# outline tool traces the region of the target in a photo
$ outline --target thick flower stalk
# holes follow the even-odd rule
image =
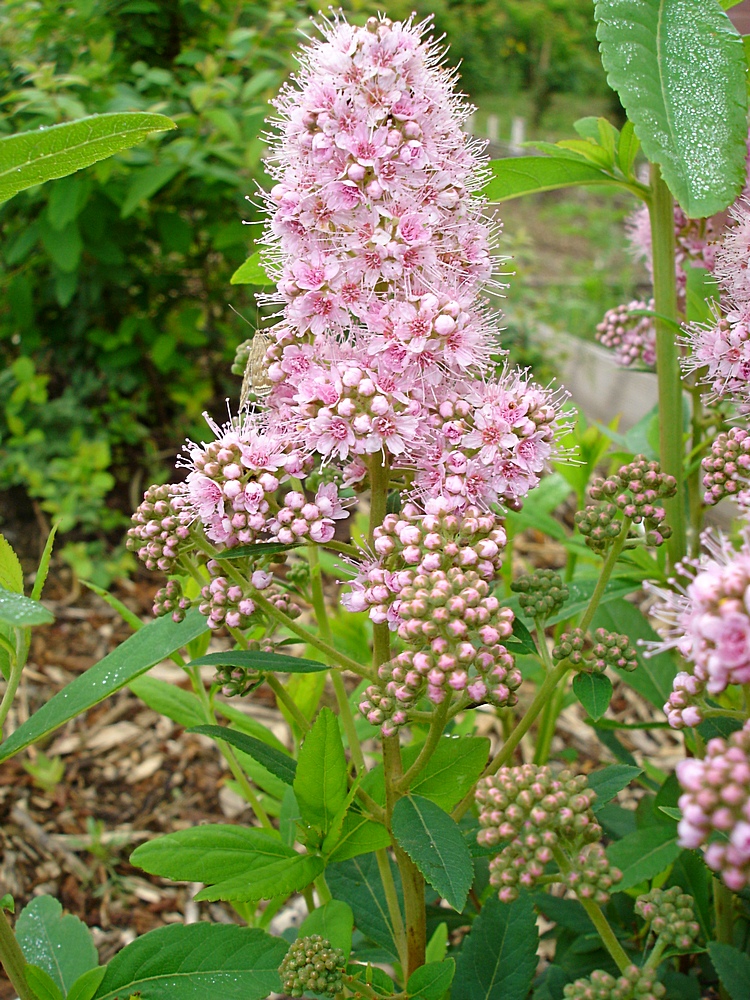
[[[673,692],[664,708],[669,722],[675,728],[697,725],[703,718],[703,700],[706,695],[718,695],[731,684],[750,683],[750,527],[742,530],[740,547],[736,550],[725,535],[706,532],[703,537],[705,552],[699,560],[679,566],[680,574],[691,579],[684,587],[674,583],[676,590],[648,587],[659,599],[651,614],[664,625],[662,642],[654,645],[654,651],[675,648],[682,654],[689,669],[678,673],[674,681]]]
[[[729,888],[738,893],[750,883],[750,723],[746,723],[743,729],[732,734],[727,741],[718,738],[708,741],[705,760],[687,759],[677,764],[677,776],[683,792],[678,802],[683,817],[678,824],[679,845],[691,849],[702,847],[706,864],[720,875]]]

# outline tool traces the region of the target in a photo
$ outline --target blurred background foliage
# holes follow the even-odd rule
[[[0,492],[0,514],[7,520],[25,508],[40,522],[59,519],[66,542],[62,553],[75,571],[102,584],[133,567],[120,542],[128,516],[148,484],[171,477],[176,444],[187,436],[204,437],[202,410],[218,412],[225,397],[238,398],[238,381],[228,373],[236,346],[252,332],[230,305],[253,326],[256,315],[251,289],[228,285],[230,276],[248,254],[258,221],[257,186],[266,184],[262,163],[268,102],[294,67],[293,53],[319,4],[281,0],[72,0],[6,0],[0,7],[0,134],[40,127],[102,111],[153,110],[174,118],[179,131],[148,142],[72,176],[20,194],[0,207]],[[529,133],[556,139],[543,126],[559,95],[593,114],[612,106],[597,54],[591,0],[440,0],[415,6],[420,17],[434,12],[436,29],[451,41],[450,62],[461,63],[462,87],[483,111],[518,110],[529,117]],[[362,20],[384,6],[391,17],[407,16],[414,3],[350,0],[342,5],[351,19]],[[521,268],[531,253],[523,226],[514,246]],[[534,325],[520,296],[521,326]],[[561,223],[580,231],[581,221],[566,215]],[[607,219],[617,226],[623,210],[616,208]],[[600,241],[611,244],[611,225]]]

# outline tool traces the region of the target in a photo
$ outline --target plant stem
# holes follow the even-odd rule
[[[264,676],[266,681],[273,691],[278,701],[283,704],[294,720],[303,735],[311,729],[310,722],[288,693],[281,682],[272,673],[268,673]]]
[[[672,534],[667,543],[669,562],[672,570],[686,555],[686,532],[684,514],[683,475],[682,388],[680,374],[678,348],[671,324],[678,319],[675,266],[673,198],[661,175],[660,166],[651,164],[651,197],[648,202],[652,236],[653,282],[655,309],[656,345],[659,411],[660,458],[662,471],[674,477],[677,484],[677,491],[674,497],[664,501]]]
[[[406,934],[389,856],[386,848],[382,848],[375,852],[379,871],[384,890],[386,901],[401,965],[404,970],[407,966]]]
[[[577,897],[582,906],[594,925],[603,943],[622,973],[632,963],[619,942],[600,907],[590,899]],[[553,849],[554,856],[562,873],[567,874],[571,869],[571,865],[564,851],[559,847]]]
[[[561,683],[556,689],[544,708],[540,721],[534,756],[534,763],[540,765],[547,763],[555,730],[556,722],[562,710],[566,691],[566,687]]]
[[[433,715],[427,737],[415,761],[402,777],[396,783],[396,790],[401,793],[406,793],[414,779],[423,769],[436,749],[444,730],[450,706],[450,698],[446,697],[436,710]]]
[[[625,515],[620,533],[609,550],[605,559],[595,588],[592,594],[585,612],[578,626],[585,631],[592,621],[618,559],[625,544],[633,520]]]
[[[26,982],[25,971],[27,963],[8,921],[4,910],[0,909],[0,961],[13,987],[21,1000],[36,1000],[35,995]]]

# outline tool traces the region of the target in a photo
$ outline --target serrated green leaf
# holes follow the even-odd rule
[[[317,934],[326,939],[336,948],[342,949],[347,960],[351,952],[354,919],[352,911],[348,904],[340,900],[333,899],[313,910],[300,925],[298,932],[298,938]]]
[[[329,708],[322,708],[312,728],[305,738],[299,753],[296,775],[293,786],[302,817],[305,822],[325,835],[330,829],[335,817],[343,805],[348,795],[347,765],[337,718]]]
[[[38,967],[51,978],[56,987],[64,996],[78,978],[98,965],[98,955],[90,932],[85,924],[76,916],[63,914],[62,905],[52,896],[40,896],[35,898],[21,911],[16,922],[15,935],[27,962]]]
[[[588,162],[574,160],[567,156],[546,157],[534,156],[530,157],[515,157],[490,161],[489,166],[493,177],[482,191],[489,201],[496,203],[513,199],[523,195],[558,189],[569,186],[600,184],[619,185],[620,183],[602,169]]]
[[[20,191],[48,180],[64,176],[139,143],[151,132],[169,130],[177,127],[170,119],[162,115],[137,112],[124,112],[89,116],[80,120],[0,138],[0,202],[5,201]]]
[[[590,718],[595,721],[601,718],[608,708],[613,692],[613,687],[608,677],[604,674],[580,672],[575,675],[573,682],[573,691],[576,697],[586,710]]]
[[[30,597],[34,600],[39,600],[41,596],[48,573],[55,539],[60,522],[56,522],[52,526],[47,537],[43,551],[40,560],[33,586]],[[12,590],[17,588],[9,587]],[[18,590],[21,592],[22,588]]]
[[[604,807],[616,794],[627,786],[643,772],[641,768],[620,764],[614,764],[597,771],[591,772],[587,777],[587,782],[590,788],[596,792],[597,798],[592,808],[595,813]]]
[[[223,881],[202,890],[195,897],[196,901],[234,901],[255,902],[260,899],[271,899],[281,896],[288,896],[303,890],[308,886],[324,871],[325,863],[321,857],[311,855],[299,854],[295,852],[293,858],[273,860],[265,859],[263,864],[257,863],[244,875]]]
[[[292,757],[279,751],[258,739],[240,732],[225,727],[213,725],[196,725],[187,731],[198,733],[209,736],[214,739],[221,739],[229,743],[258,762],[287,785],[292,785],[297,769],[297,763]]]
[[[48,973],[34,964],[28,964],[23,971],[28,985],[32,990],[37,1000],[64,1000],[64,996],[60,989]]]
[[[123,1000],[132,994],[141,992],[145,1000],[174,1000],[176,990],[181,1000],[259,1000],[282,988],[277,969],[289,947],[285,940],[272,937],[260,929],[200,922],[190,925],[171,925],[151,931],[125,947],[110,962],[105,976],[93,1000]]]
[[[640,143],[635,133],[633,123],[627,120],[621,131],[618,147],[618,163],[621,170],[626,177],[632,176],[633,168],[638,151],[640,148]]]
[[[230,284],[249,284],[259,286],[267,286],[275,284],[275,280],[268,275],[261,261],[260,251],[256,251],[233,273],[230,279]]]
[[[562,149],[566,149],[577,153],[588,161],[595,164],[607,172],[611,172],[614,166],[614,157],[605,149],[596,143],[585,139],[562,140],[555,144]]]
[[[0,762],[48,735],[66,722],[104,700],[159,662],[207,631],[206,620],[196,609],[191,609],[181,623],[175,623],[167,616],[155,620],[121,643],[115,650],[75,679],[41,708],[0,745]]]
[[[537,963],[538,932],[536,917],[530,896],[523,894],[511,904],[502,904],[494,893],[485,903],[463,945],[457,964],[456,974],[451,993],[451,1000],[527,1000],[536,971]]]
[[[49,624],[54,621],[54,616],[40,603],[19,593],[0,587],[0,621],[12,626],[21,628]]]
[[[373,853],[330,865],[326,870],[326,880],[330,890],[335,898],[344,900],[351,907],[357,928],[363,935],[388,951],[395,958],[399,957],[376,857]],[[391,862],[391,866],[401,910],[403,911],[401,886],[397,868]]]
[[[74,982],[69,991],[66,1000],[92,1000],[107,970],[107,966],[97,966],[84,973]]]
[[[407,993],[416,1000],[441,1000],[453,981],[455,973],[455,962],[452,957],[439,962],[429,962],[415,970],[409,978],[407,985]]]
[[[319,661],[277,653],[247,650],[230,650],[215,653],[211,653],[191,661],[191,666],[232,666],[243,667],[261,672],[303,673],[311,673],[322,672],[329,669],[327,665]]]
[[[431,800],[415,795],[410,795],[399,799],[393,811],[392,822],[393,833],[399,844],[417,866],[431,886],[459,913],[463,911],[474,876],[473,865],[469,850],[458,826],[452,818]]]
[[[617,884],[617,890],[625,890],[641,882],[652,879],[671,865],[680,853],[675,824],[643,827],[607,847],[607,854],[611,864],[623,871],[623,880]]]
[[[727,991],[732,1000],[746,1000],[750,995],[750,956],[736,948],[728,944],[713,941],[708,944],[709,954],[723,986]]]
[[[369,853],[390,846],[391,839],[387,829],[384,825],[368,819],[357,813],[349,811],[344,818],[343,824],[335,845],[328,858],[329,863],[341,862],[359,855]]]
[[[718,3],[699,0],[596,0],[597,36],[609,84],[618,93],[649,161],[660,164],[664,180],[687,215],[692,218],[707,217],[727,207],[738,195],[744,182],[747,132],[747,100],[744,55],[740,37]]]
[[[0,533],[0,588],[19,594],[23,594],[23,571],[18,557],[10,543],[4,536]]]

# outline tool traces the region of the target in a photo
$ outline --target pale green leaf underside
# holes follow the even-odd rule
[[[164,115],[136,112],[123,112],[89,116],[80,120],[0,138],[0,202],[6,201],[20,191],[49,180],[65,176],[130,147],[141,141],[151,132],[169,130],[177,126]]]
[[[528,194],[537,193],[575,185],[606,184],[620,184],[611,175],[590,163],[575,160],[568,157],[527,156],[492,160],[489,165],[493,175],[482,192],[490,202],[502,202]]]
[[[706,217],[723,209],[737,197],[744,181],[747,131],[746,69],[741,39],[716,0],[596,0],[597,35],[609,84],[618,93],[649,161],[660,164],[664,179],[682,208],[691,218]]]

